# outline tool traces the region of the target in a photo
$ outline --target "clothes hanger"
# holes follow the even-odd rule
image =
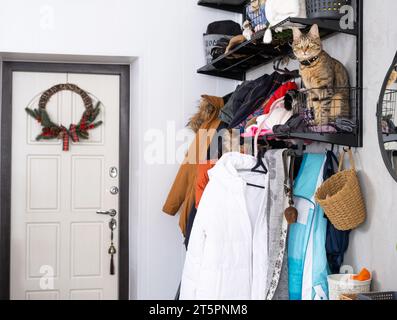
[[[255,166],[251,169],[251,172],[266,174],[268,173],[268,170],[263,161],[264,154],[266,153],[267,149],[267,147],[264,148],[260,150],[259,150],[256,157],[257,157],[257,162]],[[263,170],[264,171],[260,170],[257,169],[262,168]]]
[[[256,165],[251,169],[251,173],[252,172],[263,174],[267,174],[268,170],[266,166],[263,161],[264,154],[265,154],[267,150],[270,146],[267,142],[267,139],[266,141],[267,145],[260,150],[259,151],[258,144],[258,140],[261,129],[262,130],[264,123],[261,123],[255,136],[254,143],[254,154],[257,159]],[[259,188],[265,189],[265,187],[251,184],[247,182],[247,185]],[[259,170],[257,169],[261,168],[264,170]]]
[[[269,146],[268,142],[267,144],[268,145],[260,150],[259,151],[258,144],[258,138],[261,130],[262,130],[264,123],[261,123],[256,134],[254,141],[254,155],[257,159],[257,163],[256,164],[250,171],[255,173],[266,174],[268,173],[268,170],[266,166],[263,161],[263,158],[266,151]],[[247,186],[256,187],[256,188],[265,189],[265,187],[264,186],[256,185],[251,183],[247,183]],[[262,168],[263,170],[264,171],[260,170],[257,169]],[[241,170],[244,171],[246,170]]]
[[[262,160],[264,155],[266,151],[266,148],[259,150],[257,156],[257,162],[255,166],[251,169],[243,169],[238,171],[246,171],[263,174],[267,174],[268,172],[268,170]],[[247,186],[256,187],[256,188],[265,189],[265,187],[263,186],[258,185],[246,182]],[[257,169],[262,168],[263,170],[264,171],[260,170]]]
[[[257,159],[257,162],[255,166],[250,170],[253,172],[261,173],[265,174],[269,173],[267,168],[263,162],[263,158],[265,153],[270,147],[270,146],[266,138],[265,139],[266,145],[262,151],[262,152],[261,153],[258,147],[258,142],[259,136],[265,124],[264,120],[259,126],[254,139],[254,155]],[[264,170],[260,171],[256,169],[261,168]],[[263,152],[264,149],[265,152]]]
[[[268,173],[268,170],[263,162],[263,157],[266,151],[266,149],[264,148],[259,151],[258,150],[257,158],[257,162],[256,164],[250,171],[255,173],[266,174]],[[255,184],[247,183],[248,186],[254,187],[262,189],[266,189],[265,188],[264,186],[257,185]],[[261,168],[264,170],[262,171],[257,169]]]

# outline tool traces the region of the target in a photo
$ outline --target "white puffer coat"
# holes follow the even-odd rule
[[[255,157],[238,153],[227,153],[221,158],[213,169],[209,171],[210,180],[202,196],[193,227],[188,248],[182,279],[180,299],[185,300],[234,300],[265,299],[267,271],[268,266],[267,221],[265,216],[266,198],[266,191],[268,187],[269,175],[249,172],[257,162]],[[246,185],[247,182],[261,186],[265,186],[266,190]]]

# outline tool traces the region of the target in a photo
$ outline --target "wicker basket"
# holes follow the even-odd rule
[[[338,20],[344,15],[340,13],[340,8],[345,5],[351,5],[353,1],[349,0],[337,0],[339,1],[331,0],[306,0],[306,6],[307,14],[308,18],[317,18],[334,19]]]
[[[334,275],[328,275],[329,297],[330,300],[339,300],[343,299],[342,296],[350,295],[355,294],[366,293],[370,292],[371,280],[363,281],[359,281],[351,280],[353,274],[334,274]]]
[[[364,222],[366,218],[366,210],[360,186],[355,167],[352,151],[348,151],[351,166],[350,170],[342,170],[345,151],[342,152],[339,165],[339,172],[324,182],[316,192],[315,199],[324,210],[326,215],[335,228],[342,231],[352,230]]]

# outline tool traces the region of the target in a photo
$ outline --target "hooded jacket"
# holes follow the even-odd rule
[[[197,132],[194,140],[190,146],[183,162],[180,167],[176,177],[163,207],[163,212],[164,212],[170,215],[176,215],[179,210],[181,209],[179,225],[184,236],[186,233],[186,229],[188,216],[191,209],[195,202],[195,192],[197,172],[196,164],[206,161],[207,157],[207,150],[220,124],[220,120],[218,119],[219,113],[224,104],[222,98],[207,96],[201,97],[208,102],[208,106],[211,110],[211,114],[204,113],[200,109],[199,113],[206,114],[206,121],[200,126],[200,130]],[[197,116],[194,121],[200,121]]]
[[[305,154],[297,177],[294,184],[294,200],[295,206],[299,213],[297,223],[291,225],[289,233],[288,246],[289,280],[290,300],[324,300],[328,299],[328,288],[327,277],[329,273],[326,251],[326,240],[327,220],[321,207],[315,203],[314,195],[316,190],[323,183],[323,174],[325,161],[326,159],[325,154]]]
[[[267,275],[267,221],[264,210],[266,203],[265,190],[248,186],[246,182],[267,187],[268,175],[253,173],[249,170],[256,165],[256,158],[251,156],[238,153],[226,153],[217,163],[214,168],[209,171],[210,180],[202,196],[193,227],[188,248],[182,279],[180,300],[211,299],[230,300],[264,299]],[[247,173],[238,170],[248,169]]]

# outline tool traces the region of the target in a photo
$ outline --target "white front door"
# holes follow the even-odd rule
[[[97,214],[98,210],[118,209],[119,194],[111,194],[110,189],[114,186],[118,187],[119,177],[110,173],[110,169],[115,167],[114,173],[119,170],[119,128],[120,80],[118,75],[106,75],[22,72],[13,72],[12,113],[12,169],[11,208],[11,299],[118,299],[118,256],[114,255],[115,275],[110,275],[110,256],[108,252],[111,234],[109,226],[110,216]],[[62,151],[62,140],[35,141],[36,136],[41,132],[41,126],[25,112],[25,107],[36,108],[41,93],[54,85],[61,83],[73,83],[89,93],[95,101],[101,101],[101,112],[97,120],[103,120],[103,125],[90,131],[89,139],[74,143],[70,142],[70,151]],[[68,128],[71,123],[77,123],[81,117],[85,107],[80,96],[70,91],[62,91],[52,96],[47,106],[47,110],[52,120]],[[114,246],[118,249],[118,227],[114,235]]]

